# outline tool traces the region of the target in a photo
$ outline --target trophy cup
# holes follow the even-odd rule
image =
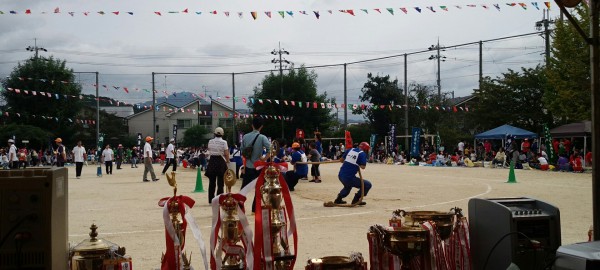
[[[294,228],[295,226],[287,223],[294,223],[293,208],[287,185],[280,174],[280,166],[273,162],[269,162],[257,183],[257,187],[260,193],[260,202],[257,206],[256,222],[257,238],[263,238],[255,241],[257,248],[262,249],[254,253],[257,255],[262,252],[262,265],[261,269],[268,269],[285,270],[292,269],[295,262],[296,257],[290,250],[287,231],[289,225]],[[270,151],[273,158],[276,154],[276,149],[279,148],[277,143],[273,142]],[[296,250],[297,236],[294,231],[294,251]],[[262,240],[263,246],[259,246],[261,242]]]
[[[231,193],[231,187],[235,184],[236,180],[235,173],[229,168],[224,175],[224,180],[227,190],[227,194],[221,195],[225,198],[220,201],[220,206],[226,215],[221,220],[221,233],[222,233],[220,250],[225,251],[225,255],[222,259],[220,269],[226,270],[233,269],[245,269],[248,267],[244,264],[246,250],[244,246],[239,244],[240,240],[244,237],[244,232],[238,216],[239,199]]]
[[[183,251],[185,243],[185,235],[187,224],[184,219],[185,205],[189,205],[193,206],[194,202],[191,198],[183,196],[177,196],[177,185],[175,177],[175,172],[171,172],[171,176],[167,175],[168,184],[173,187],[173,197],[169,198],[164,198],[159,201],[159,206],[165,207],[167,212],[163,214],[165,223],[166,233],[165,231],[167,245],[166,252],[162,254],[161,263],[161,270],[176,269],[190,269],[191,257],[184,253]]]

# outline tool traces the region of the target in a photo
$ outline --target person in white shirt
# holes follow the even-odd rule
[[[149,143],[153,141],[153,138],[149,136],[148,135],[145,139],[146,142],[144,146],[143,153],[145,169],[144,168],[143,180],[144,182],[148,182],[147,175],[149,171],[150,173],[153,181],[157,181],[160,180],[156,177],[152,164],[152,160],[153,156],[151,144]]]
[[[177,161],[175,157],[175,150],[174,146],[175,140],[174,138],[171,138],[168,146],[166,149],[166,160],[165,165],[162,171],[162,175],[165,175],[166,172],[171,164],[172,164],[173,168],[172,171],[175,172],[177,167]]]
[[[462,141],[461,140],[458,144],[458,150],[460,153],[458,154],[463,155],[464,153],[464,142]]]
[[[106,145],[105,149],[102,153],[102,158],[105,164],[106,169],[106,173],[107,175],[112,174],[112,166],[113,168],[112,162],[114,157],[114,153],[112,149],[111,150],[110,145]]]
[[[73,148],[72,152],[74,157],[74,161],[76,165],[76,179],[80,179],[81,174],[84,161],[87,159],[87,154],[85,149],[82,145],[82,141],[78,141],[76,146]]]
[[[13,169],[18,169],[19,167],[19,160],[17,154],[17,148],[14,144],[14,140],[13,139],[9,139],[8,141],[9,147],[8,161],[10,162],[10,168]]]
[[[224,181],[224,175],[228,168],[227,164],[230,158],[228,145],[226,141],[222,139],[224,132],[221,127],[217,127],[214,132],[215,138],[208,141],[208,149],[210,157],[208,165],[205,174],[209,179],[208,201],[211,203],[213,198],[223,193]],[[216,188],[216,194],[214,193]]]

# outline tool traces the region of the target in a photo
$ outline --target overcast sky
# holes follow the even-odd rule
[[[8,76],[17,63],[31,57],[32,53],[24,49],[37,39],[37,46],[48,50],[41,55],[64,59],[73,71],[100,71],[100,84],[141,89],[151,89],[152,72],[236,73],[274,69],[271,52],[280,46],[290,53],[284,57],[296,65],[314,66],[340,64],[425,50],[439,40],[441,46],[449,46],[535,32],[535,23],[543,18],[544,1],[536,2],[539,10],[530,2],[524,2],[526,9],[509,1],[469,0],[440,1],[330,0],[309,1],[287,0],[134,0],[122,1],[106,0],[84,1],[56,0],[52,1],[2,0],[0,6],[0,63],[0,77]],[[483,43],[483,75],[495,77],[510,68],[531,67],[543,63],[544,39],[537,35]],[[446,61],[441,63],[441,80],[442,92],[454,91],[456,96],[469,95],[478,84],[478,44],[441,51]],[[155,76],[157,90],[172,92],[186,91],[223,97],[232,94],[232,75],[168,75]],[[348,103],[359,103],[358,96],[369,72],[404,80],[404,59],[400,57],[386,60],[347,65]],[[436,86],[437,62],[429,59],[431,52],[408,56],[408,81]],[[319,92],[323,92],[343,103],[344,76],[343,65],[317,69]],[[267,73],[235,75],[236,96],[247,97]],[[143,91],[126,93],[112,89],[101,93],[129,103],[151,101],[151,94]],[[84,83],[84,93],[94,94],[92,75],[81,75],[79,79]],[[559,8],[551,1],[551,19],[557,18]],[[251,15],[252,10],[258,14],[255,21]],[[284,19],[277,11],[286,11]],[[339,10],[352,10],[354,15]],[[317,20],[314,10],[321,14]],[[272,12],[270,19],[264,12]],[[28,8],[32,14],[25,14]]]

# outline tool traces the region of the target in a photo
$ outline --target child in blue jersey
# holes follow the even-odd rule
[[[294,165],[295,170],[289,170],[285,173],[284,177],[288,186],[290,191],[294,191],[294,188],[297,183],[299,179],[307,177],[308,171],[308,164],[297,164],[297,162],[307,162],[307,158],[306,154],[302,151],[299,143],[295,142],[292,144],[292,148],[294,151],[291,155],[292,159],[291,160],[291,164]]]
[[[359,189],[352,200],[352,204],[356,203],[360,200],[361,194],[361,179],[355,175],[359,169],[365,169],[367,161],[367,153],[370,149],[370,145],[366,142],[361,142],[358,148],[354,148],[350,149],[344,153],[341,159],[343,163],[340,169],[338,176],[339,180],[344,186],[333,203],[340,204],[345,204],[344,198],[349,195],[350,191],[354,187]],[[371,182],[363,178],[364,184],[364,196],[367,196],[368,192],[372,186]],[[366,202],[362,201],[359,205],[366,205]]]

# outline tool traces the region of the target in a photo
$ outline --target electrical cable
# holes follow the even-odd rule
[[[495,249],[506,237],[511,235],[516,234],[520,235],[526,238],[533,249],[533,242],[528,236],[521,232],[510,232],[505,234],[494,244],[494,245],[489,252],[487,256],[484,264],[482,269],[485,270],[487,267],[489,260]],[[534,258],[533,268],[531,268],[535,270],[535,268],[537,261],[536,254],[534,251],[534,253],[533,260]]]

